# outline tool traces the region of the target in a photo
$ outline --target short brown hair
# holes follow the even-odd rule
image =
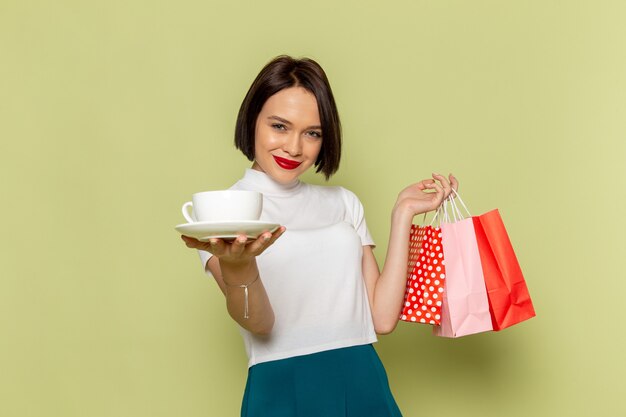
[[[341,156],[341,126],[339,116],[330,85],[324,71],[318,63],[309,58],[296,59],[286,55],[282,55],[273,59],[260,71],[247,93],[241,105],[237,119],[235,133],[235,146],[252,162],[255,156],[254,137],[257,118],[264,104],[271,96],[284,89],[297,86],[305,88],[315,96],[317,102],[322,132],[322,146],[318,157],[315,163],[316,172],[322,172],[327,179],[338,170]]]

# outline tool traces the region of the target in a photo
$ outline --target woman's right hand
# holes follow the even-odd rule
[[[277,230],[272,233],[268,231],[263,233],[255,240],[249,242],[245,235],[241,235],[231,241],[225,241],[224,239],[212,238],[207,242],[203,242],[191,237],[183,235],[181,236],[187,247],[200,250],[208,251],[219,259],[221,264],[224,263],[235,265],[248,263],[262,253],[278,239],[286,230],[284,226],[280,226]]]

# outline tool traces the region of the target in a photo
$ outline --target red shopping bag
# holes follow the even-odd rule
[[[412,225],[409,246],[408,278],[403,309],[400,316],[400,320],[414,322],[439,325],[441,318],[441,311],[445,279],[445,270],[443,250],[441,243],[441,229],[437,227]]]
[[[490,307],[490,311],[494,330],[497,331],[534,317],[535,313],[527,286],[519,264],[503,222],[498,210],[496,209],[481,215],[473,217],[475,231]]]

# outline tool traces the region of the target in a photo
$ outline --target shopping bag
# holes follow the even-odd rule
[[[452,198],[448,198],[455,220],[450,220],[446,214],[441,225],[444,257],[446,261],[446,278],[442,313],[441,326],[433,328],[433,333],[438,336],[449,337],[457,337],[493,330],[486,289],[472,217],[464,218],[456,206]]]
[[[500,330],[526,320],[535,316],[535,312],[523,274],[501,217],[499,211],[496,209],[481,215],[473,217],[473,222],[489,301],[492,321],[494,330]]]
[[[445,274],[444,256],[441,244],[441,232],[440,227],[412,225],[409,242],[409,250],[408,273],[404,304],[399,319],[404,321],[439,325],[441,320],[442,294],[444,290]]]

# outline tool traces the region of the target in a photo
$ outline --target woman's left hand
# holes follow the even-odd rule
[[[451,173],[448,179],[444,176],[433,172],[432,179],[426,179],[411,185],[400,192],[398,196],[395,208],[407,213],[413,216],[437,209],[445,199],[451,194],[453,189],[458,191],[458,181]]]

